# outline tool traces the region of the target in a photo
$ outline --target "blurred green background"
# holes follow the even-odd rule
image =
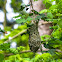
[[[26,15],[24,16],[26,17],[22,17],[26,19],[30,11],[30,9],[26,11],[26,8],[24,8],[24,9],[21,13],[20,7],[21,9],[21,5],[27,5],[29,4],[29,0],[0,0],[0,29],[1,27],[0,31],[7,31],[7,34],[5,34],[2,32],[0,32],[0,62],[62,62],[62,6],[61,8],[62,4],[62,0],[44,0],[43,3],[44,4],[45,4],[46,9],[42,10],[39,12],[40,14],[44,13],[48,14],[46,16],[50,19],[47,21],[51,21],[53,24],[53,26],[48,28],[53,29],[53,33],[52,31],[51,35],[45,35],[41,36],[41,43],[44,44],[44,47],[49,49],[51,50],[45,51],[41,51],[41,54],[35,53],[35,57],[33,52],[29,52],[30,49],[28,43],[29,37],[29,33],[28,35],[27,31],[23,33],[20,35],[20,34],[13,39],[12,38],[19,33],[20,33],[27,29],[28,28],[26,22],[25,24],[21,23],[23,24],[19,24],[22,22],[18,20],[22,20],[21,19],[20,14]],[[60,51],[61,52],[57,52],[56,49],[59,49]],[[28,18],[28,20],[31,20],[31,18]],[[36,1],[38,0],[33,0]],[[18,21],[18,24],[17,22]],[[29,24],[29,21],[28,22]],[[13,40],[10,40],[11,39]],[[5,42],[7,43],[4,43]],[[23,51],[25,52],[22,52]]]

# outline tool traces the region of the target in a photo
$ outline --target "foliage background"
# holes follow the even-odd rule
[[[57,52],[56,49],[60,49],[58,50],[62,51],[62,6],[61,8],[62,4],[62,0],[51,0],[52,1],[48,0],[44,0],[43,3],[44,5],[45,3],[46,9],[40,11],[39,14],[46,13],[47,15],[46,14],[47,19],[45,18],[46,21],[51,21],[53,24],[53,26],[48,28],[53,29],[53,33],[52,31],[51,35],[45,35],[41,36],[41,43],[44,44],[45,48],[47,48],[50,50],[46,51],[40,51],[43,53],[41,55],[37,53],[35,53],[35,57],[33,52],[21,53],[19,52],[23,51],[30,50],[29,47],[28,43],[29,35],[27,32],[24,33],[15,38],[9,42],[7,43],[3,43],[10,37],[12,37],[20,32],[21,32],[26,29],[28,28],[26,23],[30,24],[30,22],[32,19],[29,14],[26,13],[22,11],[22,15],[16,16],[15,18],[21,17],[21,19],[16,19],[16,22],[20,24],[21,22],[23,24],[24,22],[24,25],[20,25],[17,29],[13,29],[12,31],[11,27],[7,27],[6,26],[5,31],[9,31],[12,32],[8,35],[3,38],[5,39],[1,39],[0,42],[0,61],[3,62],[62,62],[62,52]],[[19,10],[21,3],[21,1],[19,0],[12,0],[11,5],[13,8],[15,12],[20,12],[21,13]],[[16,42],[17,44],[17,48],[10,48],[10,46],[12,42]],[[0,8],[2,8],[4,4],[4,0],[0,0],[1,5],[0,3]],[[41,18],[42,19],[44,18],[41,16],[37,16],[36,20],[37,18],[37,20]],[[52,5],[52,2],[54,1],[57,3],[54,5]],[[47,53],[44,53],[45,52]],[[9,54],[11,55],[8,55]]]

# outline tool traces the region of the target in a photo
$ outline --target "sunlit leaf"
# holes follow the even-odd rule
[[[47,13],[47,17],[51,19],[53,18],[53,14],[51,13]]]
[[[39,13],[39,14],[46,13],[47,13],[47,9],[43,9],[45,10],[41,10]]]
[[[62,28],[62,19],[58,21],[58,25]]]

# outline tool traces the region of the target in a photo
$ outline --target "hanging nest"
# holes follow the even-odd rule
[[[39,35],[38,28],[38,23],[34,24],[29,28],[29,46],[31,51],[36,52],[39,48],[41,44],[41,39]]]

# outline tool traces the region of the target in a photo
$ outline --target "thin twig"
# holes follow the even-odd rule
[[[6,43],[10,41],[15,38],[21,34],[25,33],[27,30],[26,28],[25,30],[24,30],[21,32],[17,34],[10,39],[7,40],[3,43]]]
[[[35,21],[35,15],[33,5],[32,1],[33,3],[33,0],[30,0],[31,5],[33,14],[33,20],[30,22],[35,23],[34,19]]]
[[[52,22],[44,22],[40,25],[48,24],[52,24]]]
[[[32,10],[34,10],[33,7],[32,0],[30,0],[32,8]]]
[[[56,49],[56,51],[62,53],[62,51],[58,49]]]
[[[19,54],[24,53],[33,52],[30,50],[26,50],[28,51],[21,51],[20,53],[16,53]],[[8,54],[5,54],[5,57],[7,57],[11,55],[15,55],[12,53]]]

